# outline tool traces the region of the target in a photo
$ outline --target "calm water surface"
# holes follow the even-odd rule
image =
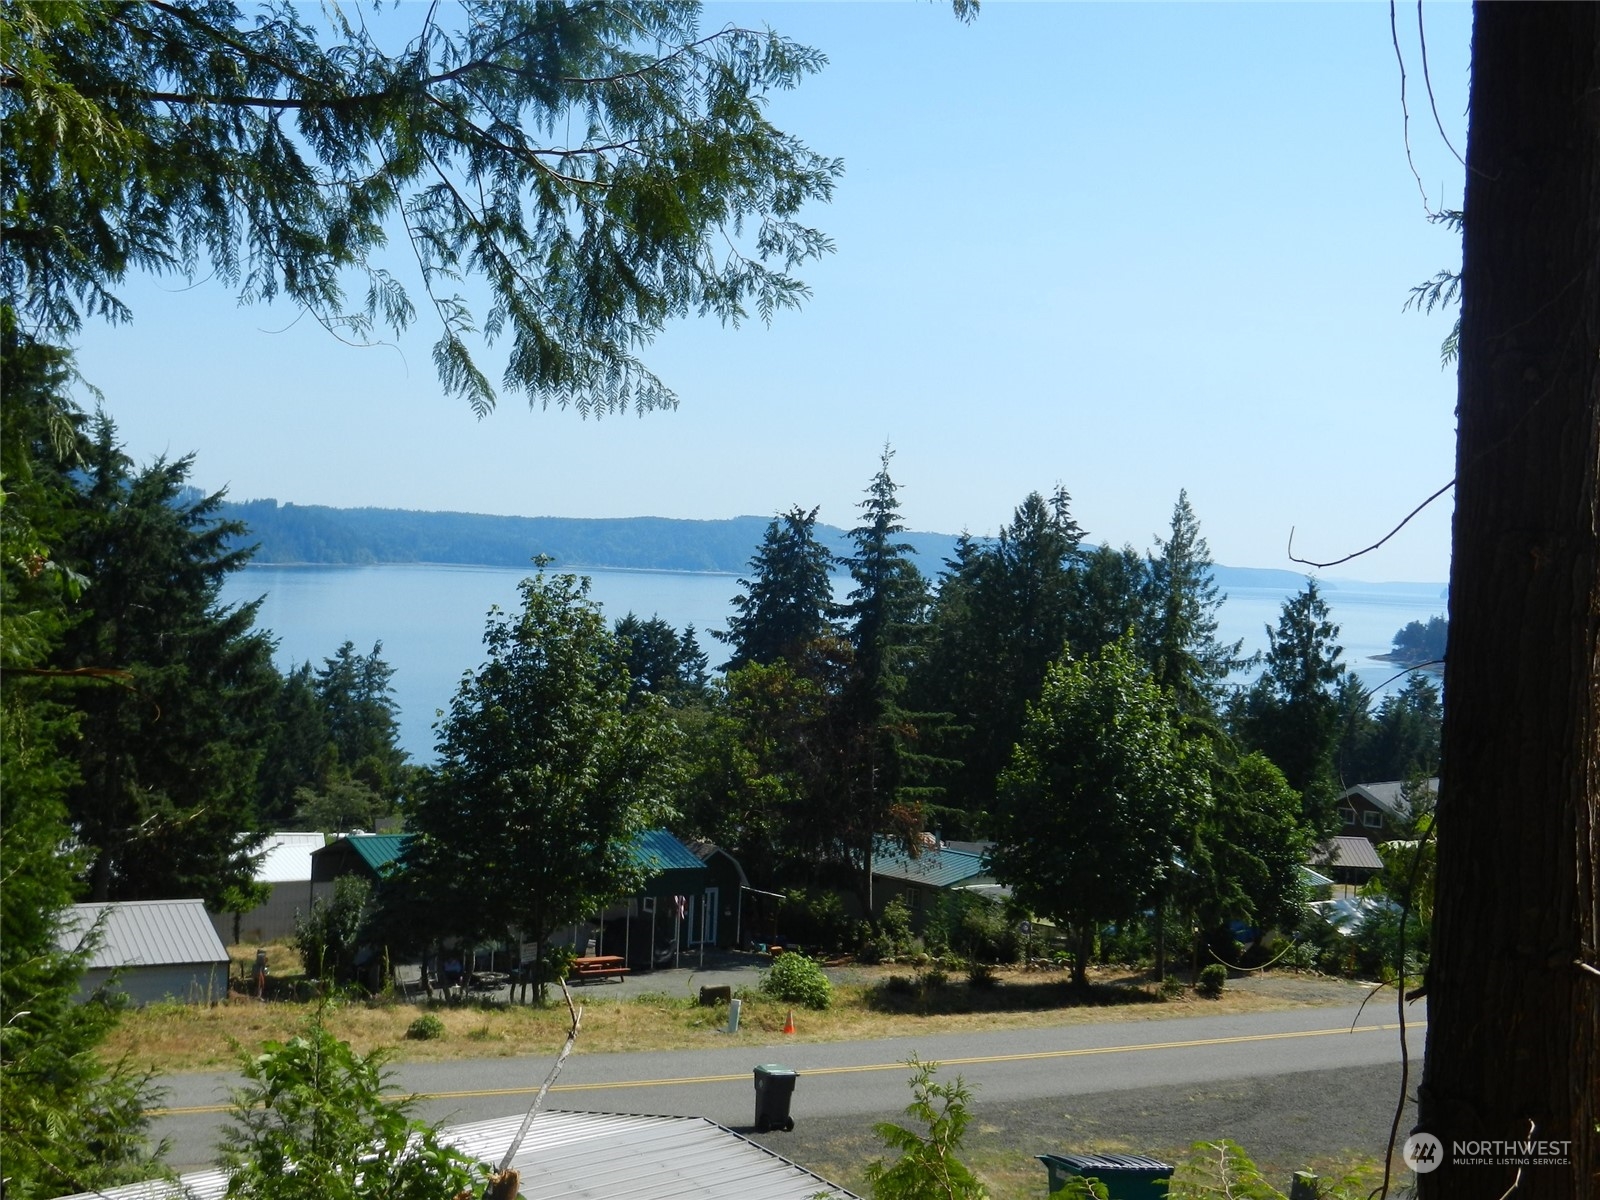
[[[223,597],[230,604],[264,597],[257,623],[277,635],[280,669],[308,660],[318,666],[348,638],[363,654],[381,640],[385,660],[395,668],[394,689],[400,707],[401,743],[418,760],[432,759],[436,713],[446,706],[463,673],[481,663],[484,619],[492,604],[513,610],[518,604],[517,583],[529,573],[521,569],[407,564],[364,567],[250,567],[228,580]],[[588,569],[593,595],[612,621],[631,611],[643,618],[658,616],[680,630],[692,623],[713,666],[724,660],[725,648],[708,631],[725,627],[739,583],[734,575]],[[1440,585],[1370,585],[1327,581],[1322,585],[1345,649],[1344,660],[1369,688],[1392,678],[1394,669],[1369,657],[1389,650],[1393,634],[1409,622],[1445,612]],[[1220,616],[1222,638],[1244,640],[1246,652],[1266,647],[1265,626],[1276,622],[1289,592],[1277,588],[1241,587],[1231,589]]]

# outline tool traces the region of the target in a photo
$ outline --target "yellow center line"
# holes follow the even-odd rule
[[[1217,1046],[1361,1033],[1398,1031],[1399,1023],[1245,1035],[1188,1040],[995,1055],[942,1058],[936,1060],[940,1066],[959,1066],[1060,1059],[1089,1056]],[[747,1081],[752,1077],[749,1071],[727,1074],[589,1083],[556,1084],[551,1092],[578,1092],[697,1085]],[[537,1086],[401,1094],[395,1098],[417,1101],[530,1095],[538,1091]],[[906,1069],[905,1061],[808,1068],[800,1073],[807,1076],[846,1074]],[[207,1114],[231,1111],[232,1104],[146,1109],[148,1117]],[[1425,1028],[1426,1022],[1407,1022],[1407,1029]]]

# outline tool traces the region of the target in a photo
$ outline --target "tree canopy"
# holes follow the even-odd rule
[[[1050,667],[1040,699],[1030,706],[1010,765],[1000,779],[996,795],[997,842],[991,854],[996,879],[1011,885],[1022,903],[1073,931],[1079,942],[1074,975],[1085,983],[1086,962],[1099,923],[1132,918],[1150,901],[1173,870],[1180,832],[1209,807],[1210,793],[1205,742],[1183,739],[1171,699],[1155,684],[1133,651],[1131,633],[1087,662],[1066,656]]]
[[[127,320],[132,311],[116,292],[131,271],[217,275],[247,301],[286,298],[344,339],[362,342],[403,331],[424,313],[436,330],[433,357],[444,387],[486,413],[498,395],[475,341],[509,342],[499,388],[593,413],[674,405],[675,395],[637,356],[671,317],[693,314],[735,323],[797,305],[808,292],[794,269],[832,249],[828,237],[799,220],[807,201],[828,199],[842,167],[771,124],[765,100],[822,68],[823,55],[765,30],[701,26],[701,5],[683,0],[560,3],[464,1],[443,21],[436,5],[366,18],[329,6],[318,21],[289,0],[268,0],[251,13],[229,0],[128,5],[107,0],[21,0],[4,8],[0,86],[0,283],[5,301],[48,339],[70,334],[87,317]],[[487,287],[487,305],[462,282],[471,275]]]
[[[658,701],[629,704],[629,673],[597,606],[587,598],[587,582],[568,575],[539,575],[521,583],[522,609],[514,614],[492,609],[484,636],[487,661],[465,677],[438,729],[439,763],[406,813],[412,837],[403,856],[404,891],[427,908],[430,917],[407,932],[413,945],[423,935],[502,936],[512,928],[537,945],[557,926],[586,917],[641,885],[646,869],[634,851],[640,833],[667,820],[676,761],[675,737]]]

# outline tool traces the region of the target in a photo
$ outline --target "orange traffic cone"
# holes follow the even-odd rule
[[[788,1012],[785,1024],[782,1032],[787,1035],[793,1035],[796,1031],[793,1016],[793,1011],[791,1007]]]

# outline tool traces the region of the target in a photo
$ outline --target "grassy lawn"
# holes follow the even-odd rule
[[[1087,994],[1072,990],[1064,973],[1002,970],[991,988],[972,988],[960,973],[941,986],[918,986],[914,967],[898,966],[863,970],[864,981],[836,986],[833,1006],[824,1012],[796,1008],[796,1042],[829,1042],[924,1034],[1250,1012],[1330,1003],[1353,992],[1349,986],[1332,980],[1304,980],[1298,986],[1270,988],[1229,987],[1218,1000],[1202,999],[1187,991],[1166,1000],[1141,975],[1117,970],[1098,971]],[[456,1004],[353,999],[335,1001],[325,1016],[331,1030],[361,1052],[390,1046],[396,1061],[434,1061],[461,1058],[555,1054],[564,1039],[569,1019],[557,991],[545,1006],[470,1001]],[[104,1056],[162,1073],[231,1068],[242,1051],[292,1036],[311,1010],[310,1002],[256,1000],[235,994],[225,1003],[209,1006],[153,1005],[127,1013],[103,1049]],[[722,1046],[726,1007],[702,1008],[690,994],[649,993],[621,999],[587,987],[574,993],[584,1012],[579,1054]],[[742,1029],[750,1042],[790,1040],[781,1032],[790,1007],[750,989],[743,991]],[[288,947],[273,948],[272,972],[282,993],[290,994],[298,968]],[[438,1016],[445,1036],[425,1042],[405,1038],[407,1027],[424,1011]],[[881,985],[894,974],[911,984],[893,991]]]

